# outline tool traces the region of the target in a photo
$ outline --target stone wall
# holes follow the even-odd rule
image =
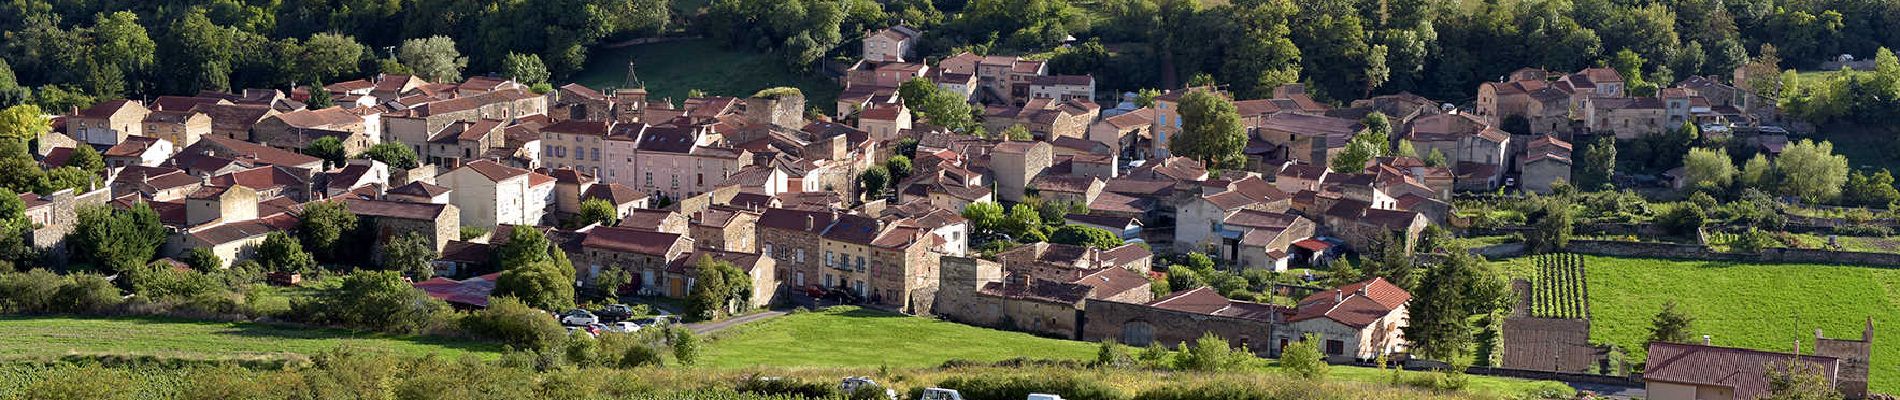
[[[1245,346],[1255,353],[1264,356],[1274,356],[1279,346],[1271,341],[1273,327],[1271,323],[1264,321],[1191,313],[1157,308],[1146,305],[1094,299],[1085,302],[1081,340],[1094,342],[1109,339],[1125,344],[1139,347],[1157,343],[1172,349],[1183,343],[1190,343],[1211,332],[1227,340],[1234,346]]]
[[[1900,268],[1900,254],[1851,252],[1821,250],[1777,248],[1765,249],[1758,253],[1733,253],[1719,252],[1702,245],[1668,243],[1574,240],[1565,248],[1568,252],[1602,256],[1648,258],[1661,258],[1760,263],[1791,263],[1846,264],[1885,268]]]

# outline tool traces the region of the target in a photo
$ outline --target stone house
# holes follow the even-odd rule
[[[821,260],[820,235],[838,218],[838,214],[831,212],[770,208],[761,213],[757,231],[761,255],[775,259],[778,268],[777,275],[794,287],[805,287],[820,283],[818,271],[824,266],[818,262]]]
[[[861,111],[858,117],[857,129],[869,133],[870,140],[881,142],[898,138],[901,132],[913,129],[912,112],[902,105],[877,105]]]
[[[1544,194],[1550,194],[1554,183],[1559,181],[1570,182],[1573,162],[1571,144],[1551,136],[1544,136],[1530,142],[1526,147],[1526,154],[1519,159],[1520,185],[1523,189]]]
[[[1279,146],[1279,154],[1267,154],[1266,159],[1281,160],[1318,165],[1330,165],[1331,158],[1343,151],[1354,135],[1366,128],[1356,120],[1294,113],[1281,113],[1268,116],[1250,135],[1267,143]]]
[[[999,275],[983,275],[973,297],[965,292],[957,294],[963,297],[941,307],[939,313],[952,320],[970,324],[1025,331],[1042,335],[1072,339],[1083,339],[1085,326],[1083,315],[1085,305],[1094,300],[1141,303],[1152,299],[1150,283],[1144,275],[1122,268],[1102,268],[1058,280],[1019,276],[1004,278]],[[953,277],[959,280],[968,279],[968,271],[946,272],[945,290],[957,290],[967,283],[948,280]],[[968,268],[968,264],[951,267],[960,270]],[[955,259],[945,257],[946,265]]]
[[[1257,355],[1276,356],[1280,347],[1263,343],[1274,336],[1276,326],[1283,321],[1284,306],[1231,300],[1221,296],[1209,287],[1176,292],[1163,298],[1148,302],[1089,299],[1085,306],[1087,321],[1080,339],[1090,341],[1113,340],[1123,344],[1138,347],[1156,345],[1172,348],[1191,344],[1207,333],[1214,333],[1227,340],[1230,346],[1246,348]]]
[[[460,239],[460,214],[458,208],[450,204],[423,203],[347,198],[341,201],[350,212],[362,219],[361,224],[368,227],[374,236],[375,258],[380,259],[383,249],[391,240],[413,233],[421,234],[426,239],[433,250],[440,253],[448,243]]]
[[[926,64],[902,62],[877,62],[865,60],[859,62],[847,71],[844,80],[844,86],[851,87],[897,88],[903,83],[910,80],[929,76],[930,67]]]
[[[111,146],[119,143],[129,136],[136,136],[143,132],[142,123],[148,116],[151,111],[138,101],[121,99],[102,102],[85,109],[79,110],[66,117],[66,134],[79,142],[97,146]]]
[[[385,194],[385,200],[441,204],[450,204],[452,189],[422,181],[417,181],[388,189]]]
[[[1313,294],[1301,300],[1287,320],[1287,329],[1277,338],[1282,346],[1310,334],[1321,340],[1321,350],[1331,361],[1372,360],[1383,354],[1392,354],[1402,351],[1406,346],[1402,333],[1408,318],[1407,303],[1412,296],[1403,289],[1380,278],[1376,278]]]
[[[454,122],[487,119],[509,121],[528,116],[547,115],[547,97],[520,90],[500,90],[491,92],[421,103],[408,108],[383,114],[382,123],[385,133],[382,140],[398,142],[410,146],[419,154],[427,153],[424,148],[435,134]]]
[[[616,125],[610,122],[583,120],[567,120],[540,128],[542,165],[555,169],[572,169],[604,181],[617,182],[629,182],[632,176],[622,177],[618,171],[607,166],[611,164],[626,164],[625,157],[619,162],[614,162],[615,154],[632,155],[637,134],[647,125],[637,123]],[[614,173],[612,181],[607,179],[606,173]]]
[[[110,185],[113,198],[136,194],[144,199],[156,202],[167,202],[179,200],[201,188],[204,181],[200,178],[175,168],[157,167],[125,167],[117,170]]]
[[[728,262],[747,274],[751,281],[751,297],[745,300],[750,308],[761,309],[768,307],[782,292],[782,286],[775,275],[776,269],[775,260],[752,253],[743,253],[712,250],[702,248],[695,250],[672,262],[666,272],[665,296],[682,299],[687,297],[699,273],[697,267],[700,260],[708,258]]]
[[[1495,126],[1504,126],[1506,120],[1522,118],[1533,132],[1549,132],[1565,130],[1572,118],[1575,90],[1567,83],[1547,81],[1547,72],[1539,69],[1524,69],[1514,73],[1508,81],[1482,83],[1478,90],[1476,113],[1485,123]]]
[[[876,62],[902,62],[909,58],[915,46],[920,40],[921,32],[913,28],[902,25],[896,25],[885,29],[869,33],[862,39],[862,58],[867,61]]]
[[[1101,193],[1106,184],[1101,179],[1089,176],[1067,175],[1051,175],[1045,174],[1032,179],[1028,187],[1033,190],[1044,202],[1054,202],[1080,204],[1084,205],[1092,203]]]
[[[1320,191],[1320,184],[1325,181],[1330,172],[1330,168],[1321,165],[1289,163],[1283,165],[1275,176],[1274,183],[1277,188],[1286,193],[1296,193],[1302,191]]]
[[[928,314],[933,304],[940,276],[938,252],[933,251],[934,245],[946,239],[935,235],[928,229],[881,221],[880,225],[886,225],[870,244],[870,301],[912,314]]]
[[[667,271],[672,264],[683,260],[694,247],[694,240],[681,234],[619,227],[597,227],[583,232],[584,237],[579,246],[582,257],[575,257],[575,265],[584,281],[589,281],[606,269],[618,269],[626,271],[636,277],[633,283],[634,291],[646,295],[662,295],[672,297],[686,293],[687,282],[671,283],[667,278]]]
[[[1667,104],[1660,98],[1647,97],[1643,98],[1589,98],[1582,106],[1585,126],[1594,132],[1613,132],[1618,139],[1633,139],[1652,134],[1659,134],[1681,126],[1667,124],[1668,115]]]
[[[276,115],[280,112],[268,106],[247,104],[200,104],[190,110],[203,113],[212,120],[210,135],[230,139],[245,141],[251,140],[251,130],[258,123],[265,119]]]
[[[1448,161],[1480,163],[1490,165],[1503,165],[1509,162],[1510,135],[1485,122],[1477,116],[1466,113],[1446,113],[1417,118],[1408,126],[1403,138],[1411,141],[1419,154],[1423,155],[1435,150],[1446,156]]]
[[[1183,202],[1176,212],[1174,240],[1172,246],[1179,251],[1207,249],[1219,249],[1215,257],[1228,260],[1239,260],[1238,245],[1245,232],[1225,229],[1223,222],[1235,213],[1244,210],[1254,210],[1278,213],[1287,211],[1291,206],[1291,196],[1257,177],[1250,177],[1224,185],[1203,189],[1212,193],[1200,195]]]
[[[1076,138],[1086,138],[1090,125],[1100,113],[1100,106],[1086,99],[1073,99],[1064,101],[1042,98],[1028,100],[1022,107],[1008,106],[992,106],[985,108],[983,121],[985,129],[991,132],[1000,132],[1020,124],[1038,138],[1048,140],[1065,137]]]
[[[1061,282],[1070,282],[1102,269],[1119,268],[1144,274],[1151,270],[1152,252],[1137,244],[1127,244],[1111,249],[1106,249],[1051,243],[1035,243],[1025,245],[996,254],[996,259],[1002,264],[1004,273],[1008,279],[1020,284],[1036,279],[1043,279]]]
[[[175,149],[172,142],[153,137],[137,136],[129,136],[119,143],[110,147],[101,155],[108,168],[118,168],[130,166],[157,167],[171,157]]]
[[[1089,75],[1046,75],[1029,78],[1029,93],[1031,99],[1052,99],[1059,102],[1064,102],[1074,99],[1093,101],[1095,97],[1095,79]]]
[[[1127,159],[1145,159],[1154,153],[1150,148],[1154,143],[1155,110],[1151,108],[1142,108],[1130,112],[1104,118],[1090,125],[1087,137],[1089,140],[1109,145],[1114,155]]]
[[[999,56],[979,56],[965,52],[940,60],[937,67],[948,73],[975,74],[978,84],[975,99],[993,99],[999,102],[1010,104],[1021,104],[1029,99],[1029,83],[1034,77],[1046,75],[1048,70],[1047,61],[1037,60],[1027,60],[1019,57]]]
[[[437,177],[438,183],[451,189],[451,203],[461,210],[461,226],[491,227],[501,224],[518,225],[536,225],[541,224],[553,198],[554,179],[548,176],[486,160],[476,160]]]
[[[356,154],[381,141],[382,131],[382,115],[374,112],[333,107],[319,110],[299,110],[266,117],[252,127],[252,142],[285,149],[302,149],[321,137],[335,137],[341,141],[347,154]]]
[[[1216,90],[1210,87],[1192,87],[1178,90],[1172,90],[1155,97],[1153,111],[1152,145],[1154,158],[1166,158],[1172,154],[1167,150],[1170,138],[1180,133],[1183,126],[1179,110],[1180,101],[1185,95],[1195,91]],[[1226,96],[1225,93],[1216,91],[1219,95]]]
[[[614,99],[586,86],[576,83],[570,83],[549,94],[549,116],[564,120],[574,120],[600,122],[614,122]]]
[[[1003,201],[1012,202],[1019,202],[1024,199],[1027,185],[1034,179],[1053,165],[1053,147],[1046,142],[1006,142],[998,144],[992,149],[990,166],[995,178],[996,196]]]
[[[288,214],[277,214],[268,217],[205,226],[188,230],[180,235],[176,235],[167,245],[163,254],[174,256],[181,254],[187,249],[204,248],[209,249],[228,265],[254,258],[256,246],[263,242],[269,233],[291,230],[297,225],[297,218]]]
[[[961,73],[953,72],[945,72],[940,70],[931,77],[937,87],[945,91],[956,94],[966,101],[973,101],[972,96],[974,96],[978,80],[974,74],[966,72]]]
[[[503,130],[504,121],[483,119],[472,121],[457,121],[447,125],[441,131],[435,132],[424,147],[425,151],[418,154],[422,162],[447,168],[454,168],[472,160],[486,158],[490,149],[504,147],[506,136]]]
[[[1228,215],[1221,223],[1222,239],[1233,236],[1238,239],[1225,243],[1227,247],[1221,249],[1222,253],[1231,255],[1238,266],[1246,268],[1262,268],[1277,272],[1287,271],[1291,263],[1292,243],[1313,237],[1316,232],[1316,225],[1307,218],[1290,214],[1255,210],[1242,210]]]
[[[192,111],[171,111],[153,111],[144,120],[143,136],[157,138],[170,142],[173,148],[182,148],[193,144],[202,136],[213,134],[213,120],[209,115],[202,112]]]
[[[201,168],[196,159],[210,158],[218,160],[242,162],[247,164],[279,166],[298,169],[306,175],[322,170],[324,160],[318,158],[240,140],[229,139],[216,135],[203,138],[193,145],[180,149],[171,161],[174,167],[180,168],[199,175],[211,175],[205,171],[219,170],[215,168]]]
[[[607,173],[601,176],[604,181],[622,183],[653,195],[673,199],[680,199],[698,195],[714,189],[731,175],[752,162],[751,152],[744,149],[723,146],[717,133],[709,132],[702,126],[681,127],[663,125],[647,127],[639,132],[636,138],[632,154],[620,154],[617,147],[609,147],[605,159],[615,161],[606,167]],[[622,164],[622,158],[631,162]]]
[[[695,213],[690,218],[690,228],[691,236],[699,246],[730,252],[747,253],[758,253],[758,236],[757,227],[761,214],[753,211],[721,206],[714,206]]]
[[[1322,222],[1330,234],[1357,248],[1367,248],[1389,234],[1403,239],[1408,249],[1417,242],[1418,237],[1429,223],[1421,213],[1415,212],[1373,208],[1370,203],[1358,200],[1342,199],[1326,209],[1322,217]]]
[[[322,193],[312,191],[320,189],[314,185],[312,176],[301,175],[296,170],[275,166],[260,166],[212,176],[209,178],[207,186],[242,186],[257,191],[259,198],[266,200],[279,197],[285,197],[298,202],[307,201],[314,197],[321,197]]]
[[[586,191],[581,194],[582,201],[594,199],[600,199],[614,205],[620,217],[624,219],[636,210],[650,208],[650,197],[644,193],[627,186],[616,183],[598,183],[589,186]]]

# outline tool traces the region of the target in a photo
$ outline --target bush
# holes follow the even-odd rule
[[[55,311],[74,313],[94,313],[103,311],[120,303],[123,297],[120,290],[103,277],[95,274],[77,274],[69,277],[66,283],[55,293],[52,305]]]
[[[670,328],[669,332],[672,338],[671,341],[675,358],[681,365],[690,366],[696,364],[699,353],[699,340],[690,330],[683,328]]]
[[[498,297],[491,300],[488,308],[473,313],[461,320],[461,326],[468,334],[481,338],[499,341],[512,346],[525,349],[545,349],[550,348],[565,335],[565,331],[551,315],[531,308],[513,297]]]
[[[1318,379],[1326,376],[1330,368],[1319,348],[1319,338],[1313,334],[1308,334],[1299,342],[1287,347],[1280,360],[1280,364],[1284,372],[1303,379]]]
[[[66,280],[57,274],[39,268],[23,273],[0,274],[0,310],[9,313],[39,313],[49,311]]]
[[[735,385],[735,391],[744,393],[814,399],[823,398],[830,398],[839,394],[839,385],[820,382],[809,382],[796,378],[788,378],[768,379],[757,376],[753,376]]]
[[[1658,225],[1672,235],[1688,237],[1693,237],[1696,233],[1706,222],[1706,215],[1701,208],[1688,203],[1679,203],[1656,219]]]

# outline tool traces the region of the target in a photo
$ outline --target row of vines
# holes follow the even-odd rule
[[[1588,291],[1584,259],[1578,254],[1545,254],[1533,256],[1536,267],[1536,275],[1532,282],[1532,298],[1529,306],[1532,316],[1540,318],[1589,318]]]

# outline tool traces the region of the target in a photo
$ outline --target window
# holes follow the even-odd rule
[[[591,160],[595,161],[599,161],[600,157],[598,148],[591,148],[590,151],[590,156]]]
[[[1326,354],[1331,355],[1340,355],[1344,353],[1344,342],[1339,340],[1326,340]]]
[[[831,261],[831,250],[825,250],[825,266],[829,267],[835,265]]]
[[[803,263],[804,256],[803,249],[796,249],[796,253],[795,262]]]

